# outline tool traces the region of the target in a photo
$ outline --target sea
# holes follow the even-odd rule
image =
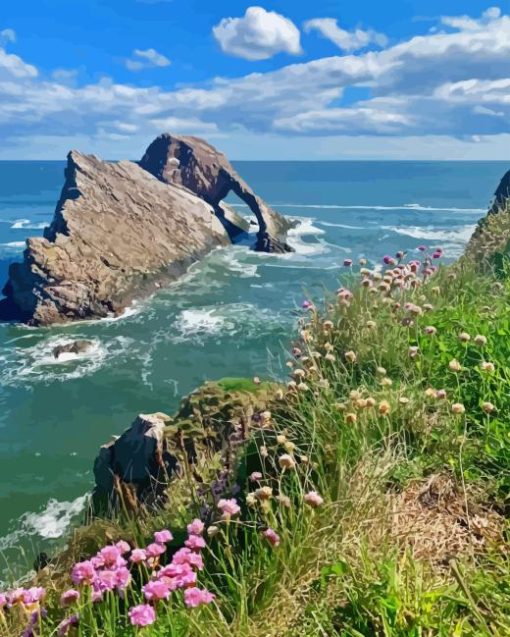
[[[255,253],[246,246],[237,245],[215,250],[176,283],[149,299],[134,303],[121,317],[44,329],[0,323],[0,586],[24,576],[41,550],[51,554],[64,544],[73,526],[82,521],[88,495],[93,487],[93,462],[99,446],[128,427],[138,413],[174,412],[182,397],[207,380],[230,376],[284,378],[286,355],[295,325],[297,309],[305,298],[321,299],[326,289],[334,289],[351,276],[342,261],[364,257],[377,265],[383,256],[403,249],[413,253],[419,244],[443,248],[446,263],[459,257],[479,218],[485,214],[497,184],[509,165],[503,162],[349,161],[326,162],[236,162],[235,167],[255,190],[279,212],[300,221],[288,239],[296,252],[280,256]],[[27,237],[40,235],[51,219],[63,182],[64,162],[0,161],[0,283],[6,280],[9,263],[21,260]],[[53,358],[52,351],[56,345],[78,338],[92,340],[95,346],[85,354]],[[251,214],[241,201],[231,196],[227,200],[243,214]]]

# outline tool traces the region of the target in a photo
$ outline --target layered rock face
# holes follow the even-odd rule
[[[134,297],[153,292],[159,281],[173,280],[213,248],[230,243],[228,235],[211,206],[182,187],[170,186],[156,179],[135,163],[125,161],[113,164],[74,151],[69,154],[64,187],[51,225],[45,229],[44,237],[28,239],[23,262],[12,264],[9,271],[9,279],[4,289],[4,313],[8,310],[17,318],[38,325],[81,319],[104,317],[121,312]]]
[[[104,317],[121,312],[133,298],[150,294],[163,282],[172,281],[213,248],[227,244],[249,230],[250,223],[220,201],[232,189],[252,208],[259,225],[255,249],[271,252],[284,252],[291,249],[285,242],[286,232],[293,224],[269,208],[236,173],[225,157],[204,141],[193,137],[176,137],[166,134],[153,141],[139,165],[128,161],[110,163],[73,151],[68,156],[66,179],[52,222],[45,230],[44,237],[28,239],[23,262],[10,265],[8,281],[3,290],[6,298],[0,302],[0,318],[20,320],[36,325]]]
[[[232,212],[221,202],[231,190],[246,203],[256,218],[259,228],[255,249],[259,251],[283,253],[293,251],[286,241],[286,234],[293,224],[270,208],[248,185],[237,173],[224,155],[202,139],[194,137],[179,137],[167,133],[160,136],[151,144],[140,162],[140,166],[165,183],[182,185],[214,207],[219,218],[227,217],[227,221],[231,221]]]
[[[510,198],[510,171],[508,171],[503,177],[495,193],[494,198],[493,204],[489,212],[493,214],[498,213],[501,209],[505,207],[506,203]]]

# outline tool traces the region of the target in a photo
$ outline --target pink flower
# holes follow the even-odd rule
[[[194,535],[190,535],[185,542],[185,546],[193,550],[200,550],[206,547],[206,543],[202,536]]]
[[[173,555],[172,561],[172,565],[182,565],[186,564],[199,570],[203,570],[203,560],[200,553],[196,553],[192,551],[188,548],[182,548]]]
[[[173,536],[169,530],[165,529],[162,530],[154,533],[154,539],[156,543],[160,544],[164,544],[172,541],[173,540]]]
[[[131,608],[128,613],[130,620],[132,625],[141,627],[150,625],[155,622],[156,616],[154,609],[149,605],[145,604],[141,604]]]
[[[145,597],[149,601],[159,601],[164,599],[168,600],[171,592],[167,583],[163,580],[156,580],[148,582],[145,586],[141,587]]]
[[[93,583],[94,589],[101,592],[114,590],[117,585],[117,575],[115,570],[108,569],[108,570],[99,571],[96,578]]]
[[[310,309],[314,307],[312,302],[308,300],[304,300],[302,304],[302,308],[305,309]]]
[[[116,584],[117,590],[123,590],[128,586],[131,581],[131,575],[129,570],[125,567],[119,567],[116,571]]]
[[[187,526],[187,530],[190,535],[202,535],[202,534],[204,530],[204,523],[199,519],[195,519]]]
[[[249,477],[249,480],[252,482],[256,482],[262,479],[263,477],[262,473],[255,471],[257,472],[252,472]]]
[[[79,622],[79,618],[77,614],[74,614],[60,622],[57,628],[57,633],[58,637],[65,637],[68,633],[71,627],[77,626]]]
[[[241,510],[238,504],[236,499],[232,498],[233,499],[220,499],[217,505],[218,509],[222,512],[224,518],[227,519],[238,514]]]
[[[38,603],[44,598],[46,594],[46,590],[41,587],[32,587],[24,591],[22,598],[23,603],[28,606]]]
[[[427,246],[423,245],[419,245],[417,249],[422,252],[425,252],[427,250]]]
[[[103,600],[103,591],[94,589],[92,591],[91,598],[93,603],[97,603]]]
[[[269,528],[263,532],[264,537],[268,540],[271,545],[275,547],[279,546],[280,542],[280,537],[273,529]]]
[[[91,584],[94,579],[96,575],[96,570],[90,560],[87,561],[79,562],[75,564],[72,570],[71,577],[74,584]]]
[[[131,562],[136,564],[144,562],[147,560],[147,555],[145,550],[143,549],[137,548],[132,551],[130,558],[129,558]]]
[[[171,591],[181,588],[187,588],[196,584],[197,576],[189,564],[182,564],[178,565],[174,564],[170,564],[159,571],[158,578],[166,583]]]
[[[131,547],[126,541],[122,540],[121,540],[116,543],[116,549],[117,547],[122,556],[123,555],[131,551]]]
[[[111,545],[112,546],[107,546],[101,549],[98,554],[97,557],[103,560],[104,565],[107,567],[111,567],[119,565],[122,560],[121,551],[117,546]]]
[[[385,255],[383,258],[383,262],[387,265],[394,265],[395,263],[395,259],[389,255]]]
[[[68,606],[72,604],[78,600],[81,594],[76,590],[70,589],[61,594],[60,602],[62,606]]]
[[[202,604],[209,604],[214,600],[215,596],[209,591],[193,587],[194,588],[189,588],[184,591],[184,600],[187,607],[193,608],[198,606]]]
[[[5,594],[1,593],[0,594],[0,610],[6,606],[7,604],[7,597]]]
[[[447,394],[446,390],[442,389],[436,391],[436,398],[439,399],[445,399],[447,395]]]
[[[442,251],[437,250],[432,254],[432,258],[436,259],[441,258],[442,254]]]
[[[304,502],[314,508],[316,508],[322,505],[323,503],[323,498],[315,491],[311,491],[304,495]]]
[[[145,550],[147,558],[148,557],[153,558],[158,557],[164,553],[165,553],[166,549],[167,548],[163,545],[158,543],[152,543],[147,546]]]
[[[345,260],[344,258],[343,265],[346,267],[351,267],[353,262],[352,263],[352,259],[346,258]]]

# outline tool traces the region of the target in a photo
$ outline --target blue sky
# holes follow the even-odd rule
[[[138,158],[154,136],[164,131],[204,136],[235,159],[340,159],[344,158],[507,159],[510,147],[510,20],[508,3],[436,0],[359,0],[349,3],[338,0],[281,0],[256,3],[225,0],[29,0],[4,3],[0,17],[0,158],[63,158],[70,147],[112,158]]]

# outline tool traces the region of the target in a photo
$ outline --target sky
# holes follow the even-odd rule
[[[71,147],[109,159],[139,158],[153,138],[164,131],[203,136],[233,159],[276,160],[393,159],[507,159],[510,154],[510,1],[493,4],[476,0],[313,0],[260,0],[260,4],[230,0],[3,0],[0,23],[0,159],[63,159]]]

